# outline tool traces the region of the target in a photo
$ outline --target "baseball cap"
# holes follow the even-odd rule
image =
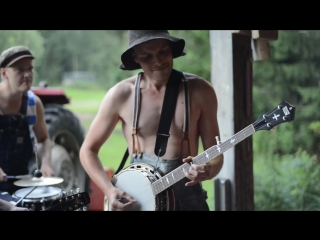
[[[2,52],[0,56],[0,68],[2,68],[7,67],[11,65],[15,62],[23,58],[30,58],[34,59],[34,57],[28,47],[24,46],[14,46]]]

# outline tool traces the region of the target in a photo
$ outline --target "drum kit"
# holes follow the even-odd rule
[[[65,179],[58,177],[43,177],[41,171],[37,168],[33,175],[7,176],[7,179],[18,179],[13,184],[22,188],[14,192],[12,196],[6,192],[0,192],[0,198],[10,202],[16,206],[28,208],[32,211],[87,211],[87,206],[90,202],[90,198],[87,192],[80,192],[80,188],[77,188],[75,193],[71,189],[69,193],[57,187],[53,187],[52,185],[56,185],[62,183]],[[36,162],[37,160],[37,152],[36,154]]]
[[[20,179],[13,183],[13,184],[22,188],[13,193],[11,197],[7,192],[3,193],[4,192],[0,193],[0,198],[10,202],[16,206],[28,208],[32,211],[84,211],[88,210],[86,206],[90,203],[90,198],[87,192],[81,192],[78,187],[75,192],[71,189],[69,193],[57,187],[51,186],[62,183],[64,180],[58,177],[43,177],[40,171],[36,170],[34,176],[30,175],[11,176],[7,176],[8,179]]]

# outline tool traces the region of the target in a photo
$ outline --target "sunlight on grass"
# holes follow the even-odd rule
[[[72,87],[62,87],[65,92],[67,96],[71,97],[71,104],[67,104],[65,107],[73,112],[80,120],[83,127],[88,130],[94,118],[98,111],[101,102],[105,95],[107,91],[100,89],[80,89]],[[118,168],[127,147],[125,140],[122,135],[122,130],[120,124],[118,124],[108,140],[101,148],[99,154],[99,158],[101,159],[103,166],[111,169],[115,172]],[[210,181],[203,182],[203,187],[208,193],[208,197],[207,201],[209,205],[210,210],[214,210],[213,182],[212,180]],[[200,154],[203,150],[203,149],[200,140],[199,149]],[[129,158],[128,158],[125,166],[128,166],[129,162]]]

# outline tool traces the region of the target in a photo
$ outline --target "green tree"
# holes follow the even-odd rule
[[[45,55],[42,68],[41,76],[49,82],[56,83],[61,83],[62,77],[65,72],[76,71],[89,71],[95,73],[98,77],[100,83],[107,89],[109,88],[122,79],[132,74],[132,73],[123,71],[118,68],[120,63],[120,56],[127,46],[127,38],[125,37],[126,31],[122,30],[59,30],[53,31],[45,30],[41,30],[41,33],[45,39]]]
[[[206,79],[207,81],[211,81],[211,63],[209,34],[209,30],[169,30],[170,34],[176,37],[184,39],[186,43],[185,47],[185,51],[187,55],[180,58],[176,58],[174,64],[174,68],[181,71],[190,73],[195,74]]]
[[[309,31],[287,30],[285,31],[279,31],[279,40],[270,43],[271,51],[271,59],[260,62],[254,62],[254,112],[256,118],[262,112],[274,107],[279,103],[284,100],[292,104],[296,107],[296,116],[291,126],[281,127],[277,128],[276,135],[272,140],[261,136],[257,136],[255,145],[260,146],[255,149],[266,152],[268,148],[271,152],[286,153],[293,153],[300,147],[312,154],[320,154],[319,146],[320,138],[318,127],[320,115],[318,110],[320,106],[320,100],[319,96],[320,88],[319,74],[320,64],[320,50],[317,45],[320,40],[320,31]]]

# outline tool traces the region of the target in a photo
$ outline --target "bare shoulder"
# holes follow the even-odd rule
[[[132,94],[134,87],[136,77],[134,76],[129,78],[128,78],[121,81],[116,84],[108,90],[101,104],[101,108],[106,110],[104,111],[111,111],[118,112],[122,107],[128,100]]]
[[[106,96],[110,97],[114,100],[118,100],[122,101],[128,98],[130,95],[134,86],[136,77],[134,76],[123,80],[119,82],[109,89],[107,93],[106,92]]]
[[[213,94],[215,97],[215,92],[211,83],[207,80],[197,75],[189,73],[184,73],[185,76],[188,81],[188,85],[191,92],[198,95],[205,94]]]

